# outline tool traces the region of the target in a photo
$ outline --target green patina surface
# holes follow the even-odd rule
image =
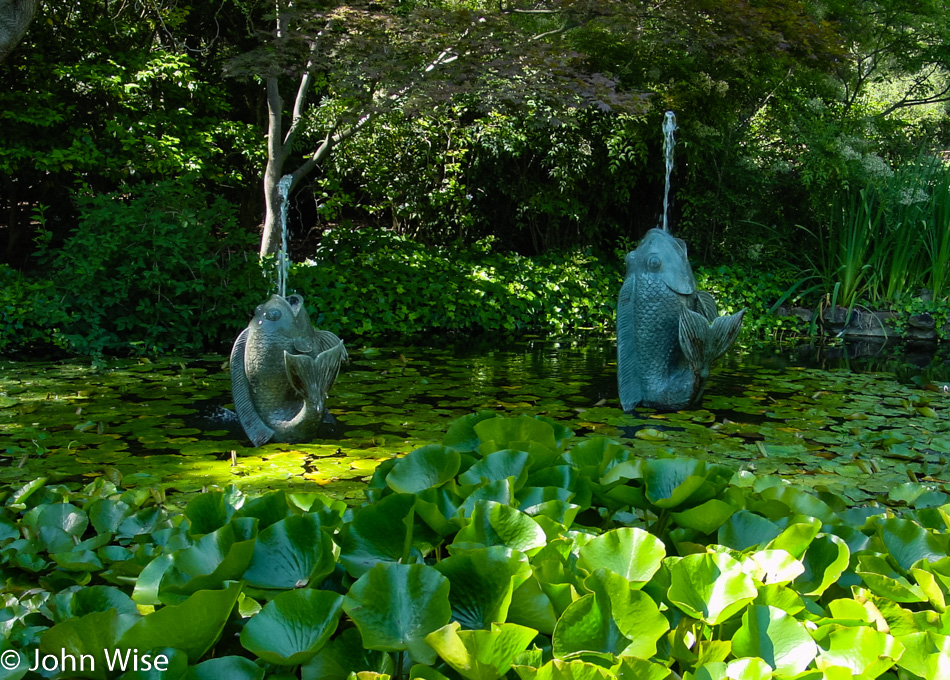
[[[439,440],[453,419],[480,410],[547,416],[569,425],[580,438],[594,433],[617,439],[649,457],[673,454],[722,462],[763,474],[776,473],[859,502],[886,494],[899,501],[902,485],[914,479],[946,488],[950,480],[950,398],[940,382],[899,380],[893,372],[860,372],[782,366],[780,361],[746,366],[741,354],[714,370],[700,410],[663,414],[644,409],[636,415],[623,414],[616,397],[614,348],[611,343],[535,341],[490,351],[408,347],[351,349],[351,361],[330,395],[329,404],[338,424],[328,427],[324,439],[305,445],[272,444],[252,449],[238,426],[220,419],[220,406],[230,407],[230,382],[224,357],[208,356],[189,360],[117,361],[98,367],[83,363],[0,362],[0,484],[16,484],[42,476],[77,481],[106,474],[127,486],[160,484],[169,492],[194,492],[208,486],[234,484],[249,494],[278,489],[314,490],[315,484],[334,497],[361,501],[365,482],[378,463]]]

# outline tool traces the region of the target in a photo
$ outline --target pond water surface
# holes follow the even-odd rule
[[[808,350],[749,352],[734,350],[713,370],[701,408],[690,412],[623,414],[617,398],[615,344],[600,340],[522,340],[494,349],[472,344],[435,347],[351,347],[351,361],[331,391],[328,403],[335,419],[318,442],[302,445],[273,444],[252,449],[230,412],[230,380],[225,357],[115,361],[99,367],[80,361],[58,363],[0,362],[0,483],[15,485],[43,475],[76,483],[105,474],[125,485],[161,485],[170,493],[234,484],[251,493],[277,488],[316,489],[353,501],[361,500],[364,483],[379,462],[441,439],[453,419],[485,408],[509,415],[544,415],[561,421],[581,437],[604,435],[630,446],[643,456],[680,455],[707,458],[761,474],[778,474],[821,491],[825,489],[860,502],[879,497],[911,479],[947,488],[950,476],[950,364],[938,357],[850,360]]]

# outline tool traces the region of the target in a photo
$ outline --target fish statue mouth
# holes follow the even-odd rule
[[[309,441],[315,438],[324,419],[326,397],[348,355],[343,343],[334,333],[313,328],[302,297],[295,294],[285,298],[275,294],[255,309],[254,317],[237,338],[231,352],[232,395],[239,420],[252,444],[259,446],[270,441],[293,443]]]

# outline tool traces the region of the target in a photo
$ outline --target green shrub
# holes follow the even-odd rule
[[[396,337],[454,332],[516,334],[530,331],[560,335],[581,331],[612,332],[615,302],[621,281],[618,263],[604,263],[589,252],[552,253],[534,258],[492,252],[488,241],[457,249],[428,247],[387,231],[332,231],[317,253],[318,260],[296,265],[290,276],[290,285],[301,292],[314,310],[313,319],[317,325],[346,337]]]
[[[0,265],[0,354],[15,351],[42,351],[52,348],[63,348],[66,343],[59,330],[69,319],[57,297],[56,290],[50,281],[42,279],[32,280],[6,265]]]
[[[79,223],[57,252],[44,251],[50,275],[69,317],[61,333],[71,350],[83,354],[114,353],[159,353],[167,351],[191,352],[219,346],[244,325],[251,309],[263,299],[267,288],[254,251],[254,237],[238,229],[234,206],[186,181],[169,182],[129,187],[123,192],[88,198],[82,205]]]
[[[589,250],[551,252],[532,258],[492,252],[490,240],[456,250],[426,246],[386,231],[336,231],[329,233],[317,255],[319,259],[294,266],[289,281],[309,302],[315,323],[344,337],[380,338],[457,332],[514,334],[528,332],[555,335],[590,332],[612,334],[615,328],[616,302],[623,279],[623,251],[598,256]],[[698,285],[718,298],[721,313],[732,313],[744,307],[748,309],[743,331],[746,337],[767,337],[790,328],[791,320],[773,316],[770,309],[794,281],[793,273],[782,268],[721,267],[696,269]]]

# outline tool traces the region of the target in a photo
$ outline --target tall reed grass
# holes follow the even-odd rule
[[[815,239],[816,245],[806,276],[817,278],[826,294],[836,290],[837,304],[847,307],[864,304],[881,308],[893,307],[919,295],[921,290],[930,290],[935,301],[945,300],[950,290],[950,167],[940,159],[929,156],[896,171],[887,180],[862,187],[842,190],[836,194],[815,230],[803,229]]]

